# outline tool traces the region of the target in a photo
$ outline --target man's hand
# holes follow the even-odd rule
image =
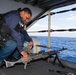
[[[34,46],[33,45],[33,42],[31,40],[28,45],[30,47]]]
[[[28,46],[31,50],[33,47],[33,42],[31,40],[28,45]]]
[[[26,51],[25,53],[24,49],[21,53],[21,54],[23,57],[26,62],[28,59],[28,55]],[[34,46],[33,45],[33,42],[31,40],[28,45],[30,47]]]
[[[23,57],[26,62],[28,60],[28,56],[27,52],[23,51],[22,50],[21,54]]]

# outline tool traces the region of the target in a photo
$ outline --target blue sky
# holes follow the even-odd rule
[[[56,15],[51,16],[51,29],[65,29],[76,28],[76,11],[69,11],[69,12],[58,14],[54,14]],[[35,23],[32,27],[27,30],[29,31],[34,31],[45,30],[46,29],[47,31],[48,27],[48,17],[46,17],[42,19]],[[66,31],[68,32],[53,32],[52,31],[51,36],[62,37],[76,37],[76,32],[70,32]],[[76,4],[72,4],[74,5],[71,5],[59,8],[52,11],[53,12],[55,12],[63,10],[71,9],[75,7],[76,7]],[[47,36],[48,35],[47,32],[45,33],[29,33],[30,35],[41,36]]]

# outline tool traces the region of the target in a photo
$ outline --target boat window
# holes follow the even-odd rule
[[[70,11],[68,12],[62,13],[60,14],[56,14],[51,16],[51,28],[49,29],[58,30],[63,30],[64,28],[64,31],[59,31],[51,32],[51,49],[53,50],[57,50],[58,48],[58,50],[62,48],[62,47],[67,48],[67,50],[60,52],[59,57],[62,58],[66,59],[70,61],[76,62],[76,31],[66,31],[69,29],[76,29],[76,11]],[[32,36],[37,36],[40,41],[41,45],[43,45],[47,46],[48,42],[48,39],[47,34],[48,36],[47,32],[42,32],[42,33],[38,31],[44,30],[48,30],[48,16],[44,18],[42,19],[41,19],[34,24],[33,26],[28,29],[28,32],[31,32],[29,34]],[[66,10],[72,8],[74,8],[76,5],[75,3],[74,5],[72,5],[65,7],[61,8],[51,11],[52,12],[57,12],[62,10]],[[43,50],[47,51],[47,49],[42,49],[44,48],[40,49]]]

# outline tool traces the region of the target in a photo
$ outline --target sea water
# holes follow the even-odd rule
[[[51,46],[50,44],[51,50],[59,50],[63,48],[61,47],[67,48],[67,50],[62,51],[59,53],[59,57],[73,62],[76,62],[76,38],[60,37],[51,37],[50,40]],[[41,45],[47,46],[48,44],[48,37],[46,36],[37,36],[38,40],[39,38],[40,44]],[[41,50],[49,51],[48,50],[47,48],[41,48]]]

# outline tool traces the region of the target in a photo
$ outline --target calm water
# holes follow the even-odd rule
[[[63,47],[67,48],[67,50],[62,51],[59,53],[59,57],[62,58],[66,59],[70,61],[76,62],[76,38],[72,38],[58,37],[51,37],[51,50],[57,50],[58,49],[59,50]],[[48,37],[44,36],[38,36],[36,37],[40,40],[40,44],[43,45],[47,46],[48,42]],[[41,48],[41,50],[43,50],[47,51],[47,49],[45,48]]]

